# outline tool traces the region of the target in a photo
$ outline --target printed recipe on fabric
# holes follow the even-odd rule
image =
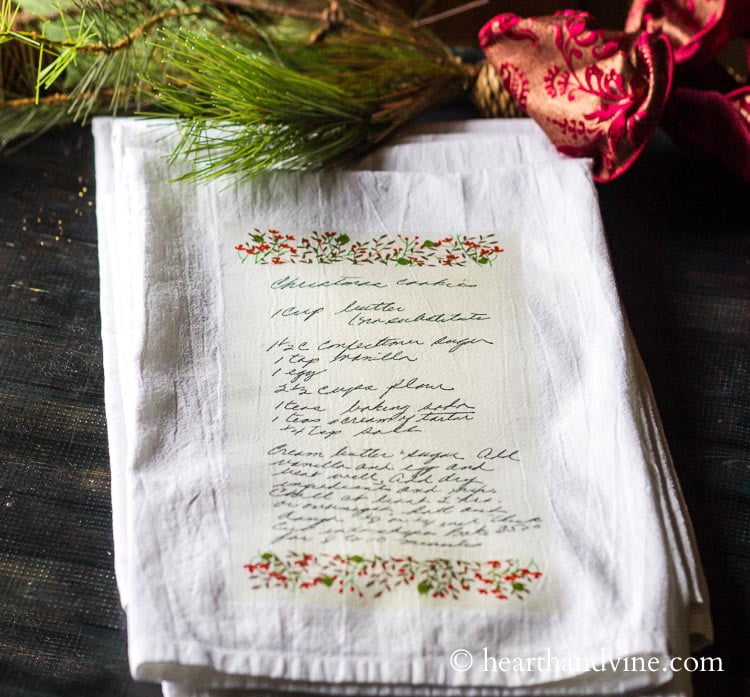
[[[373,237],[341,231],[253,229],[225,252],[224,281],[226,342],[226,408],[231,489],[232,596],[246,602],[366,603],[370,606],[533,604],[545,582],[544,489],[537,464],[536,411],[526,312],[520,293],[518,249],[499,234],[423,236],[400,233]]]

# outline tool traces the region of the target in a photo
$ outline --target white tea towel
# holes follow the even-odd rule
[[[591,213],[596,208],[587,172],[580,162],[558,164],[503,173],[479,173],[471,176],[374,175],[363,173],[319,177],[274,176],[239,191],[204,187],[192,201],[183,189],[164,185],[164,166],[151,150],[130,149],[123,158],[123,170],[136,189],[128,198],[128,221],[135,228],[125,243],[142,266],[144,282],[133,293],[148,302],[141,310],[143,325],[125,340],[131,345],[123,353],[135,357],[136,366],[125,364],[121,371],[121,383],[136,386],[135,424],[125,458],[130,494],[127,508],[134,535],[129,538],[134,561],[128,563],[130,574],[128,585],[138,589],[138,601],[130,606],[129,615],[136,627],[132,629],[131,646],[148,645],[142,652],[143,675],[158,669],[162,678],[170,673],[201,679],[207,674],[179,664],[201,664],[224,673],[236,673],[235,677],[216,674],[209,676],[215,684],[258,684],[263,679],[310,680],[311,672],[317,672],[316,682],[382,685],[379,689],[387,691],[387,684],[404,682],[416,685],[484,685],[491,689],[514,684],[542,685],[556,679],[563,680],[562,690],[598,689],[586,675],[575,682],[568,673],[556,676],[538,674],[521,677],[476,675],[476,671],[446,672],[446,654],[430,651],[436,659],[425,659],[420,644],[402,648],[394,657],[392,648],[375,642],[382,655],[365,659],[356,654],[356,642],[341,644],[334,653],[318,648],[319,657],[300,659],[295,649],[288,656],[282,644],[268,666],[253,651],[262,652],[262,645],[254,647],[240,636],[248,619],[237,614],[237,609],[256,599],[248,598],[241,579],[236,579],[240,590],[234,597],[222,597],[224,581],[217,584],[214,569],[206,569],[203,589],[227,613],[227,631],[240,646],[227,654],[222,643],[226,638],[215,628],[214,640],[198,642],[204,652],[196,662],[190,654],[198,647],[185,648],[185,621],[190,624],[189,616],[175,616],[175,608],[183,606],[185,598],[196,605],[186,610],[187,615],[199,609],[204,599],[194,597],[192,583],[180,589],[171,563],[165,566],[165,558],[174,561],[172,543],[186,551],[187,536],[191,544],[197,531],[184,524],[192,521],[191,514],[179,509],[192,476],[202,490],[206,485],[219,500],[208,512],[214,516],[216,529],[201,531],[213,540],[234,538],[234,542],[244,546],[242,529],[247,520],[227,515],[226,477],[230,476],[224,467],[233,434],[219,432],[250,409],[257,416],[268,406],[263,395],[246,402],[248,387],[255,377],[240,373],[236,383],[226,362],[222,340],[231,344],[232,356],[250,357],[252,365],[261,366],[263,359],[248,349],[245,329],[236,332],[240,339],[229,336],[235,330],[227,331],[226,317],[216,311],[223,300],[226,306],[227,285],[233,291],[247,283],[247,276],[232,275],[232,267],[209,266],[218,243],[236,232],[227,232],[258,223],[263,236],[268,231],[262,226],[281,223],[302,235],[306,226],[316,226],[330,220],[349,241],[361,239],[363,244],[373,238],[363,236],[375,232],[393,236],[396,230],[433,235],[429,239],[434,246],[420,247],[421,251],[432,250],[444,237],[435,237],[436,232],[473,239],[475,231],[488,235],[496,231],[510,238],[517,251],[513,259],[504,240],[504,252],[492,252],[496,246],[479,244],[493,264],[474,264],[470,269],[460,268],[469,286],[473,277],[512,257],[504,269],[507,277],[489,277],[490,285],[500,292],[492,302],[502,295],[510,300],[510,308],[491,305],[497,316],[509,321],[493,324],[491,332],[484,337],[473,337],[489,346],[503,345],[504,364],[494,380],[489,380],[483,367],[470,370],[456,357],[438,357],[429,368],[465,371],[464,379],[480,405],[471,419],[475,427],[492,423],[497,432],[528,443],[528,465],[525,454],[518,469],[522,483],[513,479],[518,472],[495,472],[512,499],[515,497],[527,505],[523,510],[532,510],[537,505],[551,513],[551,526],[545,524],[545,516],[520,517],[510,511],[501,537],[520,538],[525,550],[539,550],[539,560],[547,557],[550,564],[587,570],[580,581],[587,588],[596,588],[609,607],[621,604],[632,612],[633,625],[617,639],[625,643],[619,647],[608,640],[606,650],[617,653],[637,650],[645,653],[666,651],[672,625],[680,624],[670,608],[671,574],[664,561],[668,555],[668,535],[660,530],[661,522],[653,494],[659,487],[652,463],[644,462],[633,407],[623,397],[628,391],[617,391],[635,382],[623,348],[626,336],[609,279],[597,218]],[[311,634],[302,641],[316,640],[314,622],[326,626],[323,618],[333,615],[342,620],[336,630],[353,632],[356,627],[366,627],[370,641],[377,639],[380,617],[387,615],[407,627],[416,610],[426,625],[415,638],[422,640],[438,631],[449,635],[452,627],[457,638],[468,634],[464,628],[469,614],[486,617],[488,609],[462,596],[454,600],[454,608],[428,599],[433,596],[429,589],[417,595],[418,603],[404,595],[391,603],[367,598],[361,606],[351,600],[341,606],[347,611],[342,614],[336,602],[329,608],[300,600],[301,589],[290,595],[287,588],[274,598],[275,616],[281,611],[289,622],[313,623]],[[624,516],[620,524],[644,525],[654,535],[655,558],[653,569],[662,568],[665,589],[658,588],[647,598],[631,592],[633,579],[629,579],[628,590],[621,589],[615,581],[620,570],[611,550],[598,549],[590,542],[610,540],[612,534],[621,542],[631,538],[616,525],[608,530],[606,516],[599,515],[598,522],[605,530],[590,529],[579,523],[597,521],[597,512],[575,510],[561,492],[550,491],[550,484],[556,477],[572,488],[568,493],[586,491],[602,496],[602,487],[627,508],[634,505],[640,513],[634,516]],[[522,609],[512,607],[512,598],[506,615],[498,620],[499,627],[470,623],[478,637],[488,639],[502,627],[503,645],[508,646],[507,633],[519,639],[509,644],[519,648],[518,656],[542,646],[531,637],[530,627],[545,629],[547,638],[556,638],[556,649],[567,650],[576,644],[584,654],[594,645],[564,639],[566,626],[590,624],[604,609],[595,607],[588,598],[575,598],[570,589],[550,587],[548,572],[534,571],[543,575],[539,585],[546,598],[540,598],[531,591]],[[619,435],[618,428],[625,428],[624,453],[605,437],[588,442],[582,436],[579,443],[572,442],[592,425],[584,422],[600,415],[592,413],[584,395],[602,400],[610,411],[602,416]],[[594,293],[593,307],[574,312],[569,336],[559,330],[567,322],[550,312],[555,309],[551,301],[559,287],[568,292],[568,298]],[[592,462],[604,452],[613,460],[599,467],[608,471],[616,464],[627,462],[632,490],[616,493]],[[429,282],[406,276],[413,291],[399,290],[399,297],[417,303],[435,299],[450,305],[452,292],[439,286],[428,291],[417,290]],[[600,348],[585,350],[583,338],[603,338],[589,336],[594,319],[609,319],[612,333],[603,339],[613,356],[604,355]],[[491,392],[502,383],[506,408],[516,403],[513,400],[520,397],[519,415],[507,408],[509,424],[491,414],[476,415],[494,404]],[[156,625],[161,611],[181,625],[165,627],[164,644],[140,635],[137,622]],[[559,268],[551,262],[552,227],[559,227],[557,239],[571,240],[573,249],[560,254],[569,265]],[[378,277],[395,277],[394,274],[422,274],[431,279],[434,269],[395,264],[382,269]],[[252,500],[254,483],[241,495],[252,499],[250,521],[261,522],[273,513],[263,500]],[[293,265],[300,273],[312,274],[311,284],[329,280],[324,274],[340,264]],[[221,549],[190,549],[191,563],[199,564],[222,559]],[[592,378],[581,367],[592,370],[616,391],[614,395],[601,395],[586,381]],[[140,592],[157,593],[164,598],[174,598],[174,607],[168,602],[169,608],[141,601]],[[429,546],[429,530],[427,536],[407,538],[395,544],[420,549]],[[440,442],[441,437],[456,438],[447,425],[429,429],[430,442]],[[644,676],[606,678],[619,689],[624,685],[644,684]],[[533,210],[540,191],[549,194],[551,211]],[[467,426],[458,431],[469,449],[479,434]],[[312,294],[325,300],[338,301],[340,290],[316,291]],[[482,536],[481,526],[458,537],[469,548],[473,544],[472,535]],[[294,306],[279,308],[280,316],[299,323]],[[449,515],[440,523],[453,534],[459,529]],[[394,545],[394,540],[376,541],[370,545],[382,551]],[[275,265],[262,265],[250,272],[273,274]],[[331,588],[325,581],[310,590],[310,596]],[[254,436],[240,438],[239,447],[252,448]],[[218,292],[208,286],[214,272],[221,281]],[[173,481],[174,467],[179,458],[183,468],[178,481]],[[201,516],[199,528],[212,527],[211,515]],[[228,396],[220,391],[239,388],[242,399]],[[328,531],[327,535],[343,539],[344,548],[350,535]],[[310,331],[321,336],[332,319]],[[408,333],[401,339],[419,341],[423,333]],[[219,391],[214,388],[192,393],[195,387],[206,387],[219,381]],[[445,344],[458,343],[462,337],[445,335]],[[645,677],[656,683],[669,676],[663,674]],[[469,552],[470,562],[481,565],[483,559]],[[532,287],[531,279],[547,284],[547,289]],[[579,199],[567,203],[560,189]],[[462,607],[455,622],[443,621]],[[622,556],[632,555],[634,550],[623,544]],[[455,566],[468,560],[446,556]],[[358,373],[339,371],[343,381]],[[372,291],[374,299],[382,292],[372,285],[365,293]],[[319,548],[329,549],[330,541],[318,540]],[[175,312],[182,323],[169,327]],[[558,463],[564,476],[547,460],[547,456]],[[347,559],[356,559],[363,556],[346,551]],[[368,325],[353,334],[367,336]],[[242,473],[233,492],[242,489]],[[315,563],[318,563],[328,552],[318,552]],[[195,328],[195,312],[203,326]],[[582,265],[585,279],[576,278]],[[144,585],[142,574],[153,575]],[[401,317],[415,322],[419,315]],[[502,217],[489,208],[499,206]],[[136,654],[134,667],[139,672],[139,659]],[[611,577],[612,584],[596,585]],[[567,401],[564,413],[558,400]],[[451,636],[440,637],[444,646]],[[202,397],[200,405],[195,403],[196,394]],[[153,665],[173,661],[173,666]],[[590,482],[581,472],[593,475]],[[187,656],[169,657],[187,651]],[[264,540],[263,534],[249,539]],[[487,550],[486,540],[478,546]],[[524,350],[529,349],[532,355],[525,357]],[[248,661],[260,661],[255,668]],[[136,274],[134,286],[142,279]],[[563,212],[562,218],[550,214]],[[378,318],[365,315],[362,320]],[[255,325],[262,337],[264,330]],[[372,620],[363,624],[363,616]],[[215,409],[209,407],[215,398]]]
[[[417,171],[423,163],[437,171],[472,171],[478,162],[503,163],[532,163],[540,160],[540,155],[553,159],[561,159],[532,121],[477,121],[430,125],[435,132],[451,131],[451,136],[457,136],[458,128],[465,128],[473,138],[462,142],[454,138],[448,142],[436,140],[434,134],[408,134],[402,138],[409,143],[383,148],[365,160],[361,167]],[[674,475],[667,456],[663,466],[671,513],[664,515],[677,520],[674,527],[678,540],[672,557],[690,584],[691,603],[695,605],[693,628],[697,634],[710,632],[707,607],[703,601],[705,588],[678,487],[674,486]],[[113,165],[106,161],[99,164],[100,180],[100,217],[114,210],[114,206],[127,200],[128,177],[123,177],[117,187],[119,194],[112,204],[107,194],[115,188],[112,184]],[[152,126],[123,119],[117,127],[125,130],[125,139],[150,138],[152,147],[160,145],[155,138],[161,139],[163,131]],[[101,147],[101,143],[110,144],[121,153],[122,141],[119,131],[110,138],[110,120],[100,120],[97,126],[98,156],[111,157],[111,148]],[[116,253],[119,260],[112,273],[127,267],[126,257],[129,246],[125,211],[121,211],[115,218],[125,225],[124,233],[114,236],[114,241],[126,240],[125,246]],[[115,437],[122,422],[121,410],[113,407],[116,403],[114,397],[107,397],[110,410],[110,438]],[[117,499],[115,503],[115,534],[118,539],[125,528],[118,513],[125,505]],[[110,309],[108,298],[104,295],[103,289],[103,317],[109,321],[116,315],[122,318],[126,311],[117,313]],[[118,543],[118,579],[124,578],[124,543]],[[116,459],[124,447],[112,447],[113,475],[118,478],[122,471]],[[117,379],[115,366],[108,366],[108,387]],[[662,437],[654,457],[663,459],[666,450]],[[641,390],[648,397],[651,389],[645,379]],[[489,125],[494,129],[497,137],[490,139],[486,136]],[[113,485],[113,495],[117,496],[125,487]],[[108,254],[102,253],[102,264],[108,263]],[[651,418],[649,430],[659,429]],[[106,252],[106,236],[101,245]],[[119,153],[117,163],[122,161],[123,155]],[[108,334],[105,326],[105,341]]]

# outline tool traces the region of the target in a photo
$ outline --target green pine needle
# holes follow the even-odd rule
[[[247,179],[274,167],[295,170],[329,167],[366,152],[415,115],[441,101],[453,97],[463,89],[464,71],[440,45],[437,59],[409,36],[391,38],[390,44],[372,32],[362,32],[320,45],[282,51],[280,60],[266,54],[207,35],[184,32],[162,32],[162,37],[173,47],[166,53],[167,85],[155,87],[161,108],[158,115],[182,116],[183,134],[175,155],[190,159],[193,168],[186,178],[202,178],[232,175]]]

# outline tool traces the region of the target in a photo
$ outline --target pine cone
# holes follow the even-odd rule
[[[515,118],[524,116],[522,111],[504,88],[500,79],[493,66],[488,61],[484,61],[477,66],[476,78],[471,89],[471,99],[484,117],[491,117]]]

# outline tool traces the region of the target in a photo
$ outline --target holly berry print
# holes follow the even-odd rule
[[[523,599],[543,575],[533,560],[525,568],[516,560],[473,561],[442,559],[418,560],[411,557],[390,557],[330,554],[286,553],[282,557],[272,552],[264,552],[244,566],[254,589],[284,589],[292,591],[304,591],[315,588],[326,589],[343,594],[355,594],[358,598],[370,597],[375,598],[404,586],[411,586],[421,596],[444,599],[458,599],[462,594],[475,593],[504,601],[514,598]]]
[[[467,236],[463,235],[448,236],[435,240],[423,239],[419,236],[397,235],[393,237],[386,235],[361,241],[352,241],[348,235],[331,231],[310,233],[307,237],[300,237],[271,229],[263,232],[257,229],[249,235],[249,242],[237,244],[235,249],[242,264],[250,261],[257,264],[306,264],[315,263],[326,264],[347,261],[354,264],[377,264],[411,266],[466,266],[469,262],[481,265],[491,265],[503,251],[492,235]]]

